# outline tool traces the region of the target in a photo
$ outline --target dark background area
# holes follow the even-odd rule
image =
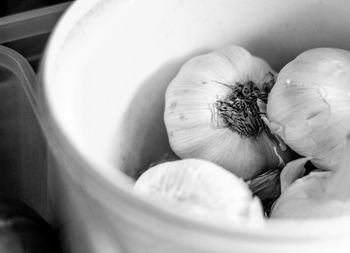
[[[23,56],[35,71],[39,70],[45,47],[57,22],[73,1],[59,0],[0,0],[0,45],[3,46],[0,61],[0,140],[0,210],[2,195],[22,201],[39,213],[42,217],[53,222],[53,215],[48,203],[47,182],[47,146],[40,127],[23,85],[23,79],[27,81],[34,91],[37,87],[36,77],[28,70],[21,66],[27,66],[22,59],[6,54],[6,48],[12,49]],[[0,253],[2,253],[1,242],[2,238],[0,235]],[[23,77],[28,74],[27,78]]]
[[[30,36],[25,36],[19,39],[15,38],[9,41],[2,41],[0,44],[14,50],[23,55],[36,71],[38,70],[43,53],[50,35],[50,31],[43,33],[35,33],[41,25],[37,23],[34,25],[27,25],[25,20],[27,17],[40,16],[45,13],[47,14],[47,8],[56,8],[57,5],[59,11],[53,14],[51,18],[43,18],[45,26],[54,28],[52,22],[55,22],[63,12],[73,1],[65,0],[0,0],[0,34],[7,33],[7,32],[11,33],[16,30],[18,34],[18,29],[24,29],[24,32],[28,32],[27,28],[34,32],[34,34]]]
[[[25,71],[23,60],[12,57],[7,58],[2,54],[0,70],[0,136],[1,140],[0,147],[0,218],[9,217],[16,217],[16,222],[5,227],[0,235],[0,253],[13,251],[12,245],[22,245],[24,241],[37,247],[48,244],[50,249],[41,250],[37,248],[27,248],[21,252],[58,252],[59,246],[48,243],[47,235],[54,241],[61,240],[60,233],[61,226],[56,218],[56,214],[50,205],[48,189],[48,148],[44,136],[26,92],[23,88],[24,79],[35,90],[37,86],[36,76]],[[35,71],[39,69],[45,47],[57,22],[73,1],[61,0],[0,0],[0,45],[14,50],[25,58]],[[42,222],[48,229],[39,234],[35,221],[27,220],[26,216],[21,217],[22,211],[29,214],[33,210],[53,226],[54,230],[49,229],[48,224]],[[9,199],[23,202],[31,208],[26,210],[21,208],[17,210],[11,206],[7,207],[4,203],[4,196]],[[19,238],[21,243],[9,241],[6,231],[10,231],[11,238]],[[9,209],[10,216],[4,212],[4,206]],[[18,221],[25,223],[17,225]],[[22,64],[14,64],[15,61]]]
[[[34,9],[48,6],[60,3],[67,2],[67,0],[0,0],[0,17],[21,12]]]

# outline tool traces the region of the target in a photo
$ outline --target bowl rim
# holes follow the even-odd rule
[[[116,177],[110,177],[98,172],[98,167],[105,166],[111,167],[111,165],[84,156],[82,152],[76,149],[67,137],[68,135],[60,121],[54,113],[53,106],[50,102],[50,90],[49,88],[55,68],[55,62],[59,59],[59,55],[63,45],[69,41],[68,35],[75,25],[84,18],[93,13],[93,10],[98,9],[100,4],[109,1],[93,0],[76,0],[68,9],[59,20],[52,33],[48,41],[44,54],[39,73],[42,87],[42,106],[43,110],[41,118],[46,118],[48,123],[44,124],[45,131],[50,144],[50,139],[67,149],[74,158],[79,160],[78,169],[83,169],[85,174],[93,178],[107,192],[111,192],[120,198],[131,206],[145,212],[150,216],[178,226],[190,226],[199,231],[229,238],[237,237],[243,240],[262,239],[274,238],[280,240],[286,239],[290,241],[291,239],[297,242],[305,242],[311,238],[319,240],[330,239],[330,234],[335,237],[347,234],[338,227],[341,226],[346,227],[345,223],[350,225],[350,217],[345,217],[330,219],[311,219],[306,221],[298,222],[294,220],[271,220],[268,222],[267,229],[259,230],[245,228],[229,227],[218,224],[208,224],[195,220],[190,219],[188,216],[177,213],[169,208],[157,206],[155,203],[150,202],[131,192],[130,187],[131,178],[114,168]],[[96,196],[92,196],[104,205],[109,205]],[[119,0],[119,2],[127,2],[130,0]]]

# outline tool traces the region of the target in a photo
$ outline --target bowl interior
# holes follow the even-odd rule
[[[88,162],[104,165],[94,168],[103,175],[108,175],[111,170],[120,170],[135,178],[152,163],[160,160],[174,157],[169,145],[163,118],[165,88],[183,63],[192,56],[203,53],[231,44],[241,45],[253,54],[263,58],[277,70],[304,50],[316,47],[337,47],[350,50],[350,19],[348,15],[349,2],[342,0],[331,1],[309,0],[278,1],[228,0],[213,1],[207,0],[168,0],[130,1],[121,0],[117,1],[100,1],[88,12],[72,26],[66,26],[61,33],[52,44],[47,59],[45,92],[53,116],[66,137]]]

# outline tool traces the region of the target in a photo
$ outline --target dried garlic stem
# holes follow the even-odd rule
[[[236,83],[236,85],[232,86],[218,82],[216,82],[222,84],[232,89],[232,93],[224,99],[217,100],[215,106],[218,114],[224,121],[227,126],[233,131],[244,137],[255,138],[259,136],[263,131],[270,132],[267,126],[261,117],[262,112],[260,110],[258,103],[267,103],[267,96],[275,80],[274,74],[270,73],[271,77],[270,81],[263,84],[261,90],[254,82],[250,81],[243,83]]]

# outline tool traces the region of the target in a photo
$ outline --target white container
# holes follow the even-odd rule
[[[130,193],[132,181],[131,176],[135,176],[152,162],[159,160],[166,154],[171,154],[163,121],[164,93],[167,85],[184,62],[192,56],[230,44],[237,44],[247,48],[252,53],[265,59],[277,70],[302,51],[314,47],[326,46],[350,49],[350,2],[343,0],[330,1],[314,0],[305,1],[299,0],[284,1],[274,0],[257,1],[249,0],[167,0],[132,1],[128,0],[83,0],[75,2],[58,24],[47,48],[42,69],[43,89],[41,94],[42,118],[46,133],[58,163],[53,179],[59,198],[57,203],[66,208],[64,213],[69,219],[66,224],[70,228],[71,248],[77,252],[256,252],[276,253],[295,252],[350,252],[350,219],[295,221],[271,221],[263,231],[258,231],[206,224],[191,220],[164,207],[159,207]]]

